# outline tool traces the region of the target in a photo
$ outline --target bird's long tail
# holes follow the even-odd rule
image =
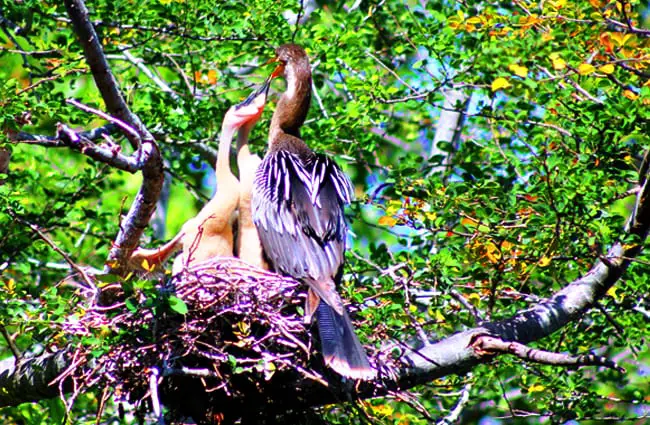
[[[331,307],[321,300],[316,312],[323,356],[326,364],[339,374],[343,376],[355,379],[370,380],[376,376],[376,372],[370,365],[365,351],[357,337],[347,313],[340,315]]]

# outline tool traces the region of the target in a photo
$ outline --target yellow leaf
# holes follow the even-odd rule
[[[148,272],[152,272],[154,270],[155,266],[155,264],[149,264],[148,260],[146,258],[144,259],[143,259],[141,264],[142,268]]]
[[[612,40],[615,41],[618,46],[623,46],[632,36],[632,34],[627,34],[620,32],[611,32],[610,35]]]
[[[538,261],[538,265],[541,267],[546,267],[551,263],[551,259],[549,257],[545,256]]]
[[[383,216],[379,218],[378,223],[380,225],[382,225],[392,227],[396,225],[397,224],[397,220],[393,217],[389,216]]]
[[[13,295],[15,291],[15,281],[13,278],[9,278],[5,283],[7,290],[10,295]]]
[[[481,18],[476,16],[469,18],[466,22],[469,24],[475,25],[477,24],[481,24],[482,22]]]
[[[555,39],[555,37],[549,32],[544,32],[542,35],[542,41],[546,42]]]
[[[629,99],[634,101],[634,100],[638,99],[639,95],[628,89],[623,92],[623,96]]]
[[[535,14],[530,14],[532,15],[522,17],[518,23],[524,27],[529,27],[538,23],[544,22],[537,16],[539,15]]]
[[[510,87],[511,87],[511,85],[506,78],[502,77],[498,77],[492,82],[491,86],[492,92],[496,91],[500,89],[504,89]]]
[[[527,67],[516,64],[512,64],[508,66],[508,69],[516,75],[520,77],[524,78],[526,77],[528,72],[528,68]]]
[[[599,71],[605,74],[609,74],[608,75],[613,73],[615,69],[615,66],[612,64],[607,64],[598,68]]]
[[[619,294],[617,293],[617,289],[616,287],[612,287],[607,291],[607,295],[611,296],[614,299],[618,302],[619,302],[624,298],[624,294]]]
[[[460,222],[460,224],[465,226],[468,227],[476,227],[479,223],[478,221],[472,218],[468,217],[463,217]]]
[[[112,269],[117,267],[119,263],[117,260],[108,260],[110,261],[106,261],[105,264],[106,266]]]
[[[386,215],[393,215],[397,213],[401,208],[402,210],[402,201],[400,200],[393,200],[389,201],[385,211]]]
[[[474,292],[470,294],[467,297],[468,300],[472,305],[477,306],[480,304],[480,295],[477,293]]]
[[[590,64],[584,63],[583,63],[578,66],[578,73],[583,76],[588,75],[592,73],[596,70],[594,66]]]
[[[380,416],[390,416],[393,414],[394,410],[392,407],[386,404],[380,404],[382,405],[372,406],[373,413],[374,413]]]
[[[545,390],[545,388],[543,385],[535,384],[528,388],[528,393],[540,392]]]
[[[424,214],[427,219],[431,221],[435,220],[437,218],[437,214],[434,212],[425,212]]]
[[[243,321],[241,321],[237,323],[237,326],[242,335],[248,335],[250,332],[250,325],[247,323]]]
[[[444,323],[445,321],[445,319],[443,315],[440,311],[441,310],[437,310],[436,309],[435,314],[436,323]]]
[[[560,57],[558,53],[553,53],[549,56],[552,62],[554,70],[561,70],[565,68],[566,66],[566,62]]]
[[[490,242],[489,242],[485,244],[485,255],[490,262],[494,264],[498,263],[501,258],[501,253],[499,249],[494,243]]]
[[[216,70],[212,69],[210,70],[209,70],[207,75],[209,84],[211,85],[215,85],[217,82],[217,74]]]

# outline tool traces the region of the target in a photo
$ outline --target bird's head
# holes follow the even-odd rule
[[[282,76],[289,79],[298,73],[306,73],[311,75],[311,71],[308,56],[305,50],[300,46],[296,44],[284,44],[276,49],[276,56],[268,62],[273,63],[279,63],[271,75],[271,78]]]

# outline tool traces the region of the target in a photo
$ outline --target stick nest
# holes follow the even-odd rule
[[[70,332],[95,339],[98,334],[111,335],[112,340],[104,352],[91,344],[80,344],[73,357],[70,369],[65,373],[76,381],[78,389],[95,387],[106,388],[119,398],[137,403],[148,399],[154,406],[141,405],[143,412],[155,407],[152,385],[160,385],[160,400],[170,407],[164,395],[186,390],[186,397],[192,397],[191,392],[200,393],[200,397],[223,397],[228,401],[250,393],[251,389],[269,380],[278,372],[288,370],[317,381],[323,381],[319,375],[309,369],[308,365],[312,351],[311,338],[298,310],[304,303],[304,295],[297,281],[253,267],[235,258],[221,258],[207,261],[177,275],[168,282],[159,284],[153,293],[158,295],[157,299],[135,291],[127,298],[109,307],[90,309]],[[206,404],[214,404],[215,400],[206,400]]]

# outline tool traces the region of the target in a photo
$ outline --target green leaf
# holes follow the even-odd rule
[[[169,305],[171,309],[172,310],[180,314],[184,315],[188,313],[188,309],[187,305],[184,301],[177,297],[173,295],[169,297]]]

